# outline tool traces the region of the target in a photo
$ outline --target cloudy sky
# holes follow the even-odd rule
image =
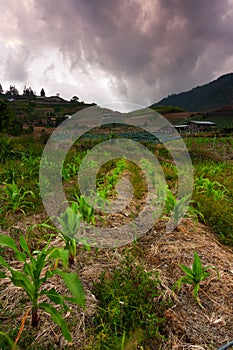
[[[74,95],[87,102],[95,102],[99,104],[112,101],[121,101],[140,104],[146,106],[161,99],[171,93],[177,93],[205,83],[233,70],[233,0],[65,0],[0,0],[1,10],[0,33],[0,81],[5,91],[12,83],[22,92],[24,85],[31,86],[38,95],[43,86],[47,95],[59,93],[63,97],[69,99]]]

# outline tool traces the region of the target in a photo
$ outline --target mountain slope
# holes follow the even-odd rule
[[[233,72],[228,74],[224,75],[213,81],[204,85],[196,87],[191,90],[177,94],[172,94],[149,107],[153,107],[160,105],[169,106],[175,106],[183,108],[188,111],[205,111],[217,108],[228,105],[233,105]]]

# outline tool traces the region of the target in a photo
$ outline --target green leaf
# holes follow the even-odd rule
[[[2,246],[6,246],[10,248],[16,252],[18,251],[18,249],[14,240],[10,237],[6,235],[0,234],[0,245]]]
[[[32,301],[33,298],[34,292],[34,287],[30,280],[25,274],[20,271],[15,271],[17,270],[10,269],[12,277],[11,278],[12,281],[14,285],[19,287],[23,288]]]
[[[0,255],[0,265],[1,265],[9,269],[10,267],[9,266],[3,257]]]
[[[0,278],[6,278],[8,276],[6,275],[2,272],[0,270]]]
[[[44,290],[39,294],[44,295],[46,295],[50,300],[56,304],[63,305],[65,308],[67,312],[69,310],[68,306],[64,303],[64,299],[63,296],[56,291],[55,288],[53,288],[49,290]]]
[[[67,266],[68,262],[68,256],[69,254],[67,250],[58,248],[56,247],[54,247],[49,250],[49,253],[47,257],[47,260],[54,259],[61,259],[63,265],[66,266]]]
[[[26,241],[22,235],[20,237],[20,244],[21,248],[28,254],[29,258],[31,255],[29,248]]]
[[[65,321],[61,315],[54,307],[47,303],[40,303],[38,307],[43,309],[50,314],[53,321],[55,323],[59,326],[61,327],[62,333],[66,340],[71,342],[72,340],[71,334]]]
[[[71,292],[73,294],[74,298],[70,298],[69,300],[78,304],[79,305],[84,306],[85,304],[85,298],[84,293],[81,282],[78,277],[76,273],[70,273],[57,270],[56,273],[60,275],[62,277],[66,284],[68,288]]]
[[[194,275],[192,270],[186,266],[182,264],[179,265],[184,272],[189,276],[190,276],[190,278],[194,279]]]
[[[180,289],[181,284],[191,284],[192,286],[193,282],[193,279],[188,276],[182,276],[178,281],[178,285]]]
[[[193,266],[192,270],[193,268],[193,273],[195,277],[197,282],[199,282],[202,274],[202,266],[201,261],[199,256],[195,251],[194,253],[194,259]]]
[[[23,271],[24,271],[26,275],[28,275],[32,277],[34,276],[33,269],[31,264],[25,263],[24,266]]]
[[[55,273],[55,272],[51,270],[47,270],[45,274],[45,277],[41,279],[42,281],[43,282],[44,282],[48,279],[52,277]]]
[[[39,281],[40,276],[41,272],[45,265],[45,261],[47,253],[45,249],[42,249],[44,250],[38,252],[37,251],[38,255],[34,261],[35,261],[33,268],[34,270],[34,277],[36,281]]]
[[[23,252],[17,251],[15,254],[17,260],[22,262],[26,262],[27,257],[25,253]]]
[[[203,280],[211,274],[208,272],[202,272],[202,274],[200,280],[200,281]]]

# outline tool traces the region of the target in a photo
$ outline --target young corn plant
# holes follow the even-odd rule
[[[211,269],[216,270],[218,278],[220,278],[219,273],[215,267],[211,266],[207,266],[203,267],[199,256],[195,251],[194,254],[194,259],[193,263],[192,268],[190,268],[185,265],[181,264],[179,265],[182,270],[187,274],[183,276],[175,283],[174,288],[177,286],[179,292],[182,284],[189,284],[193,286],[193,295],[195,300],[201,308],[205,308],[204,307],[201,303],[198,293],[200,286],[201,281],[203,281],[211,274],[207,271]]]
[[[126,168],[126,162],[125,158],[123,158],[118,160],[115,167],[105,176],[101,179],[99,180],[98,193],[100,197],[101,198],[105,200],[109,197],[109,195],[114,193],[114,190],[117,183],[121,174]]]
[[[62,228],[59,232],[61,237],[65,243],[65,250],[67,250],[69,255],[69,264],[72,265],[74,264],[76,255],[77,247],[77,238],[75,238],[76,235],[79,229],[80,229],[81,215],[79,212],[79,207],[77,203],[76,202],[72,202],[70,207],[69,205],[64,212],[58,219],[59,222]]]
[[[31,153],[27,154],[25,152],[22,156],[22,161],[21,166],[24,170],[24,172],[23,173],[25,178],[29,178],[30,179],[36,176],[39,172],[39,166],[40,158],[35,156]]]
[[[78,211],[78,204],[72,201],[71,206],[66,207],[65,211],[57,219],[61,226],[61,230],[55,227],[47,224],[47,222],[37,225],[42,227],[56,231],[61,239],[64,241],[65,245],[64,249],[68,254],[69,264],[70,266],[74,264],[77,250],[77,242],[78,240],[76,236],[77,233],[80,228],[81,216]]]
[[[63,167],[62,172],[62,179],[66,181],[68,181],[71,177],[70,169],[66,167]]]
[[[195,183],[195,188],[197,193],[204,193],[208,196],[212,196],[214,199],[219,200],[226,196],[228,192],[226,188],[223,185],[216,181],[212,181],[208,178],[205,178],[202,176],[198,178],[196,178]]]
[[[74,196],[75,198],[75,202],[72,202],[71,206],[74,212],[78,214],[80,214],[81,219],[87,223],[88,224],[95,224],[95,217],[94,208],[88,203],[84,195],[78,196],[76,192]]]
[[[35,195],[33,191],[27,190],[26,191],[22,188],[19,188],[17,184],[16,184],[14,180],[12,183],[6,184],[5,189],[5,191],[6,197],[1,197],[0,199],[4,200],[7,202],[4,206],[4,209],[7,210],[7,215],[9,212],[14,213],[21,212],[25,214],[25,209],[29,207],[33,207],[33,203],[29,201],[25,201],[25,197],[29,195],[35,199]]]
[[[173,211],[177,201],[175,196],[172,192],[168,187],[166,184],[165,189],[166,193],[165,198],[165,208],[166,214],[170,214]]]
[[[68,311],[70,307],[65,303],[68,301],[79,305],[84,306],[84,294],[81,283],[76,273],[71,273],[65,272],[57,268],[59,259],[65,267],[68,261],[68,253],[66,250],[55,247],[49,247],[51,238],[43,249],[35,251],[31,253],[27,243],[23,236],[20,236],[20,249],[18,249],[16,243],[11,237],[0,234],[0,246],[12,249],[18,262],[22,264],[22,269],[20,270],[13,269],[7,261],[0,254],[0,264],[8,271],[8,275],[2,268],[0,274],[0,278],[4,278],[9,277],[14,285],[23,289],[26,293],[31,302],[31,324],[33,328],[38,325],[39,319],[38,310],[41,309],[50,314],[53,321],[61,328],[63,335],[68,341],[72,340],[70,332],[66,323],[62,315],[64,311]],[[46,284],[51,277],[56,274],[60,275],[68,288],[72,295],[71,297],[59,294],[54,287],[50,289],[46,288]],[[40,301],[42,296],[47,296],[50,302],[44,302]],[[62,307],[63,311],[60,311],[51,304],[51,302]]]

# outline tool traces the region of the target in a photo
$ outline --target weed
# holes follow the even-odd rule
[[[13,341],[9,335],[1,331],[0,330],[0,335],[3,339],[4,337],[7,343],[7,345],[9,345],[12,350],[17,350],[17,346],[15,345]]]
[[[133,333],[141,335],[141,330],[145,331],[142,339],[137,338],[138,345],[148,345],[151,341],[159,349],[164,340],[164,326],[165,320],[164,313],[165,309],[169,304],[162,299],[163,293],[157,273],[153,274],[149,272],[145,271],[143,267],[135,263],[132,256],[128,254],[119,268],[115,269],[111,277],[103,273],[100,278],[100,282],[95,284],[92,291],[99,301],[99,304],[95,320],[97,335],[96,349],[123,349],[125,344],[130,340],[130,335]]]
[[[0,162],[4,163],[14,155],[14,151],[12,145],[11,140],[5,137],[0,137]]]
[[[214,232],[218,234],[220,241],[225,244],[233,245],[233,215],[232,206],[230,202],[224,197],[218,200],[212,198],[208,196],[204,193],[194,195],[194,205],[202,215],[201,218],[198,214],[200,220],[211,227],[214,231]]]

